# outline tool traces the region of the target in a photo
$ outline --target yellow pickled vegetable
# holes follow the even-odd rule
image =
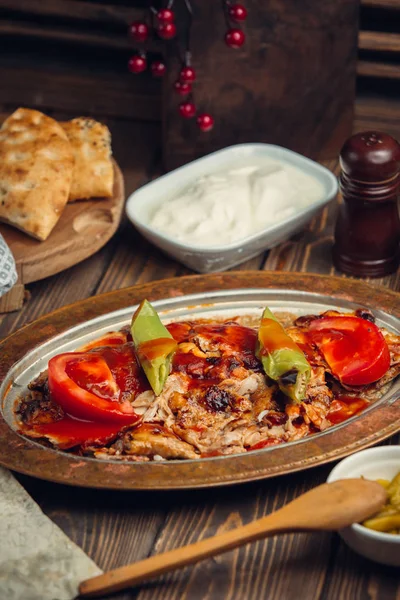
[[[383,479],[379,479],[375,481],[380,484],[380,485],[386,489],[387,489],[391,482],[390,481],[390,480]]]
[[[400,471],[391,482],[387,488],[387,490],[390,500],[390,504],[396,507],[400,512]]]
[[[393,515],[377,516],[371,519],[364,521],[363,525],[368,528],[383,532],[388,532],[394,529],[400,528],[400,513]]]
[[[387,490],[389,501],[381,510],[380,512],[363,522],[363,526],[376,531],[383,532],[396,535],[400,534],[400,471],[392,481],[382,479],[378,479],[377,482]]]

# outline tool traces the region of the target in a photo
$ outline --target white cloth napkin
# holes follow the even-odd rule
[[[17,275],[15,262],[12,254],[2,235],[0,233],[0,296],[4,295],[7,292],[13,287],[17,280]]]
[[[0,466],[0,598],[6,600],[73,600],[78,594],[78,585],[82,580],[102,573],[96,564],[49,519],[9,471]]]
[[[0,600],[73,600],[78,594],[78,585],[82,580],[102,573],[96,564],[49,519],[9,471],[0,466]],[[14,257],[0,233],[0,297],[8,292],[17,281],[17,275]]]

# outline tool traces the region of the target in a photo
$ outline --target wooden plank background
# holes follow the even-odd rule
[[[361,0],[359,43],[359,54],[358,77],[394,81],[400,79],[400,0]]]
[[[2,44],[0,55],[0,78],[8,84],[0,86],[0,106],[12,110],[20,104],[45,110],[64,110],[73,115],[87,114],[130,119],[159,120],[161,113],[161,82],[152,78],[147,74],[142,77],[134,77],[127,71],[127,62],[135,46],[128,37],[127,30],[129,22],[142,17],[144,3],[135,1],[132,6],[117,3],[87,2],[80,0],[42,0],[38,3],[27,0],[0,0],[0,37]],[[156,51],[162,47],[156,43],[152,49]]]
[[[0,0],[0,37],[1,41],[0,60],[0,107],[9,112],[21,104],[45,110],[60,110],[75,115],[83,113],[128,119],[161,120],[161,82],[152,78],[148,73],[136,77],[127,72],[126,65],[135,45],[127,37],[127,26],[133,20],[142,18],[147,2],[143,0],[122,1],[118,0],[43,0],[36,2],[29,0]],[[378,86],[382,80],[394,85],[400,77],[400,0],[361,0],[358,74],[369,88]],[[163,45],[155,39],[147,45],[151,55],[163,52]]]

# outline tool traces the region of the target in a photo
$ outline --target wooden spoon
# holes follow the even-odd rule
[[[320,530],[336,530],[364,520],[381,509],[387,498],[386,490],[378,483],[360,478],[339,480],[332,483],[321,485],[302,495],[275,512],[248,524],[222,534],[125,566],[84,581],[79,585],[79,594],[84,597],[93,597],[107,593],[115,592],[129,586],[137,585],[152,577],[177,569],[259,539],[282,533],[301,532]]]

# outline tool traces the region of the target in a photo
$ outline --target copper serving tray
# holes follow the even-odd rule
[[[98,488],[121,489],[178,489],[225,485],[261,479],[301,470],[333,461],[381,441],[400,430],[400,377],[392,386],[388,393],[361,414],[323,432],[295,442],[248,453],[207,459],[138,463],[123,462],[115,460],[106,461],[80,457],[48,448],[20,436],[14,429],[13,406],[16,398],[39,372],[45,369],[50,357],[60,352],[71,351],[108,331],[117,329],[129,322],[136,305],[145,297],[153,302],[165,322],[190,318],[209,317],[228,318],[235,315],[258,315],[266,304],[276,311],[289,311],[299,314],[315,313],[334,308],[344,311],[364,306],[373,310],[378,324],[400,334],[400,313],[399,294],[350,279],[291,273],[237,272],[231,273],[184,277],[154,282],[97,296],[63,308],[41,318],[17,331],[0,344],[1,415],[0,420],[0,463],[11,469],[40,478],[71,485]]]

